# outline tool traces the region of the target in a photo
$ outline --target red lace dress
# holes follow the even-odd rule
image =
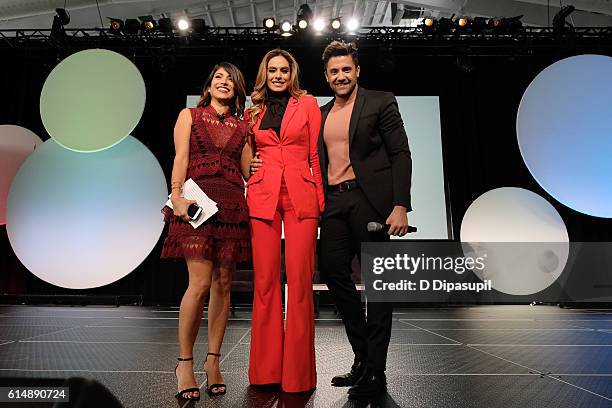
[[[165,220],[169,223],[168,234],[163,246],[161,258],[188,258],[192,257],[203,258],[217,262],[236,262],[249,260],[251,256],[250,237],[248,222],[248,211],[245,198],[245,188],[240,169],[241,152],[245,143],[246,125],[244,121],[232,116],[220,122],[214,108],[209,106],[202,108],[190,108],[192,119],[189,162],[186,179],[192,178],[207,195],[217,203],[218,212],[198,228],[194,229],[191,225],[176,217],[168,207],[164,207]]]

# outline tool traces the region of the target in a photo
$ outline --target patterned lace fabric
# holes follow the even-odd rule
[[[244,184],[240,169],[240,158],[245,143],[246,125],[244,121],[232,116],[220,121],[213,107],[191,108],[192,124],[190,142],[190,155],[186,180],[192,178],[212,200],[216,201],[219,211],[212,218],[196,229],[189,224],[176,217],[167,206],[162,210],[169,225],[167,237],[164,242],[161,257],[178,259],[191,257],[208,259],[217,262],[239,262],[249,260],[251,256],[250,238],[248,220],[248,212],[244,192]]]

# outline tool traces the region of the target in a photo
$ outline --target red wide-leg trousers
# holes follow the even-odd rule
[[[287,392],[299,392],[311,390],[316,387],[316,378],[312,281],[318,219],[313,218],[297,219],[283,181],[281,187],[277,209],[273,220],[250,218],[251,229],[254,271],[254,294],[249,373],[250,384],[281,384],[282,389]],[[283,221],[285,237],[285,260],[288,291],[286,326],[283,327],[280,278],[281,228]]]

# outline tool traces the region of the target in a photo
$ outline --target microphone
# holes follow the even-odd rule
[[[370,232],[388,231],[390,226],[389,224],[384,224],[384,225],[377,222],[368,222],[367,227],[367,231]],[[408,224],[408,228],[407,233],[412,233],[417,231],[417,227],[409,225]]]
[[[217,115],[219,116],[218,117],[219,121],[223,123],[225,119],[225,113],[221,113]]]

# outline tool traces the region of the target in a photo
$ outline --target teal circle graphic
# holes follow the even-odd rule
[[[130,136],[115,146],[97,153],[80,153],[65,149],[49,139],[28,157],[17,173],[10,188],[7,207],[7,230],[9,241],[16,255],[25,267],[39,278],[56,286],[74,289],[92,288],[109,284],[129,274],[148,256],[158,241],[164,225],[161,210],[167,198],[166,180],[158,161],[144,145]]]
[[[90,49],[73,54],[56,66],[45,81],[40,98],[40,112],[43,123],[48,133],[59,144],[68,149],[80,152],[94,152],[106,149],[118,143],[130,134],[137,125],[144,111],[146,92],[144,81],[138,69],[129,59],[113,51],[102,49]]]

